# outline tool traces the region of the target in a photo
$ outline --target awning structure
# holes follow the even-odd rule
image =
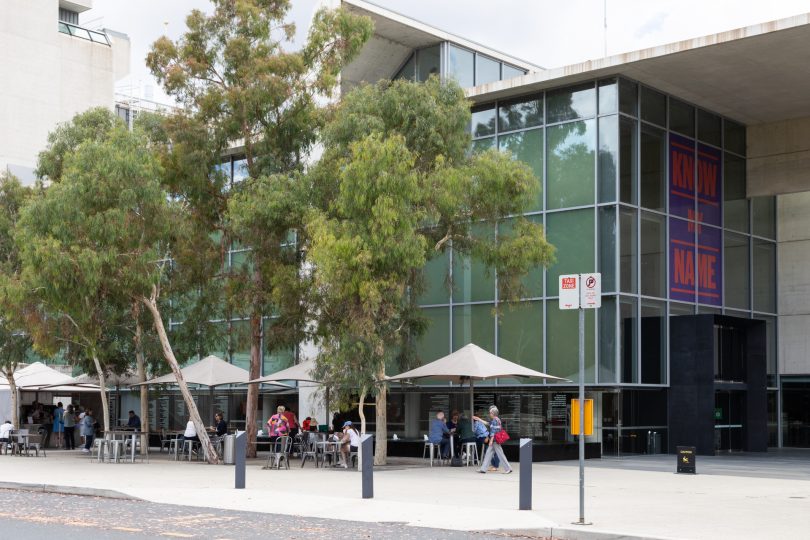
[[[190,384],[214,387],[229,384],[244,384],[248,382],[249,376],[248,371],[232,364],[214,355],[210,355],[197,362],[187,365],[180,370],[186,383]],[[138,382],[129,385],[132,386],[170,384],[177,384],[174,373],[170,373],[165,375],[148,380],[142,383]]]
[[[47,387],[62,386],[71,386],[77,384],[74,378],[58,371],[40,362],[36,362],[14,372],[15,385],[22,390],[41,390]],[[4,379],[0,383],[0,387],[8,388],[9,386]],[[50,387],[46,390],[52,391]]]
[[[432,378],[446,380],[460,383],[464,381],[469,381],[470,401],[470,422],[474,414],[474,381],[505,377],[540,378],[548,380],[569,381],[565,379],[540,372],[515,363],[488,352],[474,344],[471,343],[446,356],[418,368],[387,378],[390,382],[421,378]]]

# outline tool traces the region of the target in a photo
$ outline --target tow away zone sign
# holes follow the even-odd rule
[[[561,310],[572,309],[578,309],[580,306],[580,278],[579,274],[574,274],[570,275],[563,275],[559,276],[559,307]]]

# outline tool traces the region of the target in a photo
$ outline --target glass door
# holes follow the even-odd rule
[[[732,391],[718,390],[715,394],[715,407],[714,411],[715,431],[715,452],[743,451],[743,415],[745,394],[741,391]]]

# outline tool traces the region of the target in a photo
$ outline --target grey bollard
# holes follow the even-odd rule
[[[519,477],[519,510],[532,510],[532,458],[533,440],[530,438],[520,438],[519,455],[520,466]]]
[[[246,451],[247,439],[245,430],[237,433],[235,439],[235,489],[245,489]]]
[[[361,436],[362,474],[362,498],[367,499],[373,498],[373,436],[369,434],[365,434]]]

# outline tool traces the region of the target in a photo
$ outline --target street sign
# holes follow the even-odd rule
[[[571,275],[561,275],[559,278],[559,307],[561,310],[580,309],[579,274],[573,274]]]
[[[592,309],[601,307],[601,273],[593,273],[589,274],[581,274],[580,293],[581,298],[580,301],[581,308],[586,309]]]

